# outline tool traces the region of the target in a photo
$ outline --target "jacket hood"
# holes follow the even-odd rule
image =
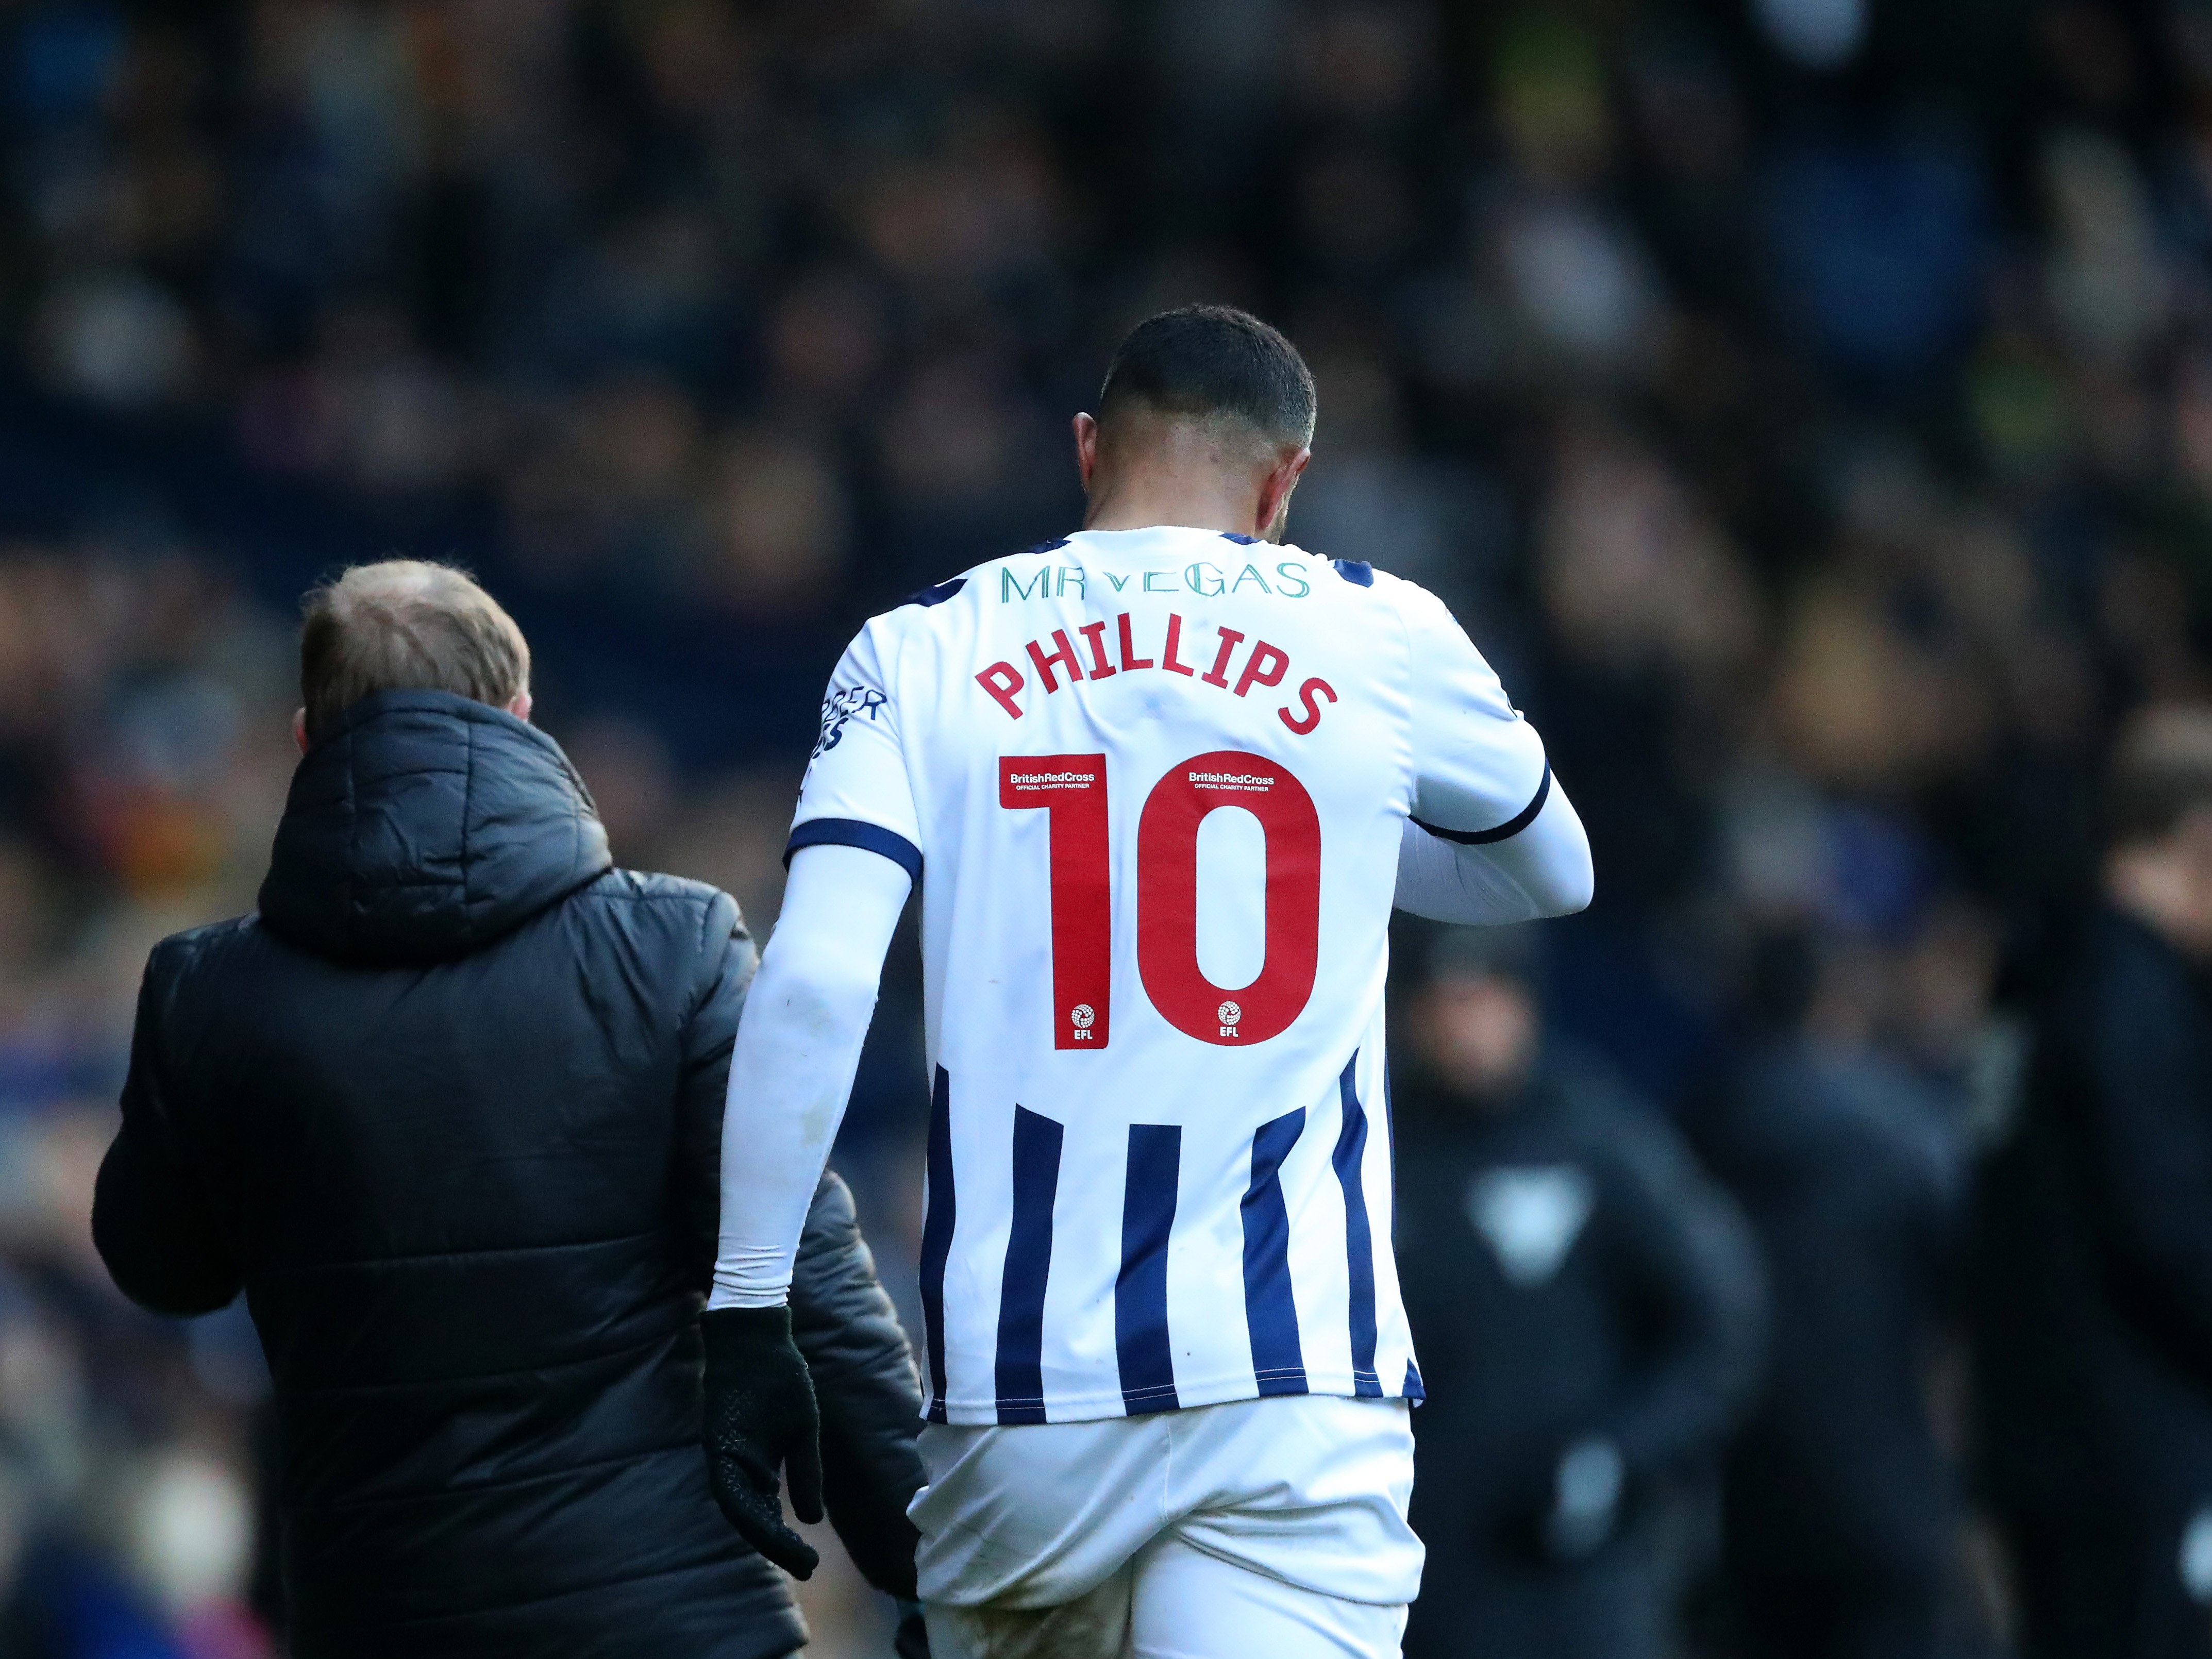
[[[447,691],[391,691],[362,699],[302,757],[293,779],[258,902],[263,922],[285,940],[328,957],[370,966],[424,963],[466,954],[497,939],[611,867],[605,833],[581,780],[552,738],[506,712]]]

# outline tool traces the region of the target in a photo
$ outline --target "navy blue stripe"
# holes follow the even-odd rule
[[[1012,1218],[1002,1281],[995,1370],[998,1420],[1001,1425],[1046,1422],[1041,1364],[1044,1305],[1053,1241],[1053,1216],[1063,1136],[1062,1124],[1017,1105],[1013,1131]]]
[[[793,828],[783,859],[787,868],[796,852],[808,847],[820,845],[848,846],[876,853],[904,867],[912,881],[920,882],[923,861],[920,849],[903,836],[881,826],[863,820],[829,817],[809,820]]]
[[[1246,545],[1258,544],[1260,538],[1253,536],[1242,534],[1236,532],[1221,532],[1223,538],[1238,544]]]
[[[1121,1264],[1115,1291],[1115,1340],[1121,1389],[1127,1412],[1132,1415],[1177,1409],[1166,1302],[1168,1250],[1177,1199],[1182,1129],[1178,1125],[1136,1125],[1129,1127],[1121,1243]]]
[[[1380,1398],[1382,1391],[1376,1369],[1376,1331],[1375,1273],[1372,1237],[1362,1177],[1368,1133],[1365,1115],[1357,1094],[1355,1073],[1359,1055],[1356,1053],[1339,1079],[1343,1121],[1332,1163],[1343,1191],[1346,1217],[1349,1335],[1355,1395]]]
[[[1401,1396],[1410,1401],[1419,1402],[1426,1399],[1425,1389],[1414,1361],[1409,1356],[1401,1389]]]
[[[945,1423],[947,1387],[945,1364],[944,1284],[955,1226],[956,1204],[949,1116],[949,1075],[941,1065],[935,1072],[927,1141],[927,1205],[920,1258],[920,1291],[925,1319],[926,1347],[933,1393],[927,1413],[930,1421]]]
[[[1512,819],[1491,830],[1469,832],[1456,831],[1443,829],[1415,817],[1411,821],[1433,836],[1462,845],[1486,845],[1509,839],[1528,828],[1542,809],[1552,785],[1552,772],[1547,761],[1540,786],[1528,805]]]
[[[1393,1235],[1391,1242],[1394,1249],[1395,1242],[1395,1231],[1397,1215],[1396,1154],[1395,1135],[1395,1111],[1392,1098],[1392,1085],[1389,1059],[1386,1049],[1382,1081],[1383,1117],[1389,1159],[1388,1164]]]
[[[908,605],[932,607],[944,603],[957,596],[965,586],[968,580],[965,576],[953,578],[946,581],[920,590],[902,601],[901,608]]]
[[[1250,1185],[1242,1202],[1246,1318],[1259,1395],[1304,1395],[1308,1389],[1288,1260],[1289,1224],[1279,1168],[1303,1132],[1306,1112],[1302,1108],[1260,1126],[1253,1139]]]
[[[1348,581],[1364,587],[1371,587],[1373,584],[1373,572],[1371,565],[1365,562],[1336,559],[1330,561],[1337,573]]]

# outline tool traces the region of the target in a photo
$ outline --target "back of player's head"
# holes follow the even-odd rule
[[[527,644],[514,620],[466,573],[446,565],[407,559],[355,566],[306,595],[301,659],[302,699],[308,738],[323,736],[351,704],[375,692],[398,690],[442,690],[501,708],[529,689],[530,658]]]
[[[2164,840],[2193,811],[2212,808],[2212,708],[2200,704],[2177,704],[2150,708],[2134,716],[2119,736],[2108,779],[2106,805],[2106,830],[2112,845],[2124,846]]]
[[[1137,410],[1189,420],[1233,419],[1247,423],[1274,444],[1298,447],[1310,442],[1316,409],[1314,380],[1297,349],[1279,331],[1241,310],[1218,306],[1194,306],[1160,313],[1136,326],[1116,349],[1101,392],[1098,418],[1102,428],[1111,428],[1116,415]]]

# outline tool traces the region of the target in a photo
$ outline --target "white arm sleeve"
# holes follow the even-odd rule
[[[1453,923],[1505,924],[1571,913],[1588,906],[1593,886],[1590,851],[1583,826],[1550,770],[1539,735],[1512,706],[1495,673],[1442,602],[1414,584],[1393,579],[1388,587],[1407,626],[1413,672],[1415,720],[1412,811],[1401,836],[1396,904],[1415,914]]]
[[[1552,780],[1542,807],[1525,827],[1509,837],[1480,844],[1458,844],[1409,819],[1403,827],[1395,895],[1396,908],[1431,919],[1455,924],[1502,925],[1574,913],[1589,903],[1595,881],[1586,831],[1563,790]]]
[[[720,1244],[709,1307],[775,1307],[786,1301],[805,1219],[845,1109],[878,995],[882,966],[912,884],[905,867],[878,853],[848,845],[804,846],[793,854],[779,918],[750,990],[732,1052],[722,1141]]]

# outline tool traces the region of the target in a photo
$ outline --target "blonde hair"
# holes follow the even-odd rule
[[[354,567],[306,595],[301,649],[301,682],[307,734],[312,740],[327,732],[348,708],[365,696],[384,690],[434,689],[501,708],[528,690],[531,658],[526,640],[508,614],[464,570],[422,560],[392,560]]]

